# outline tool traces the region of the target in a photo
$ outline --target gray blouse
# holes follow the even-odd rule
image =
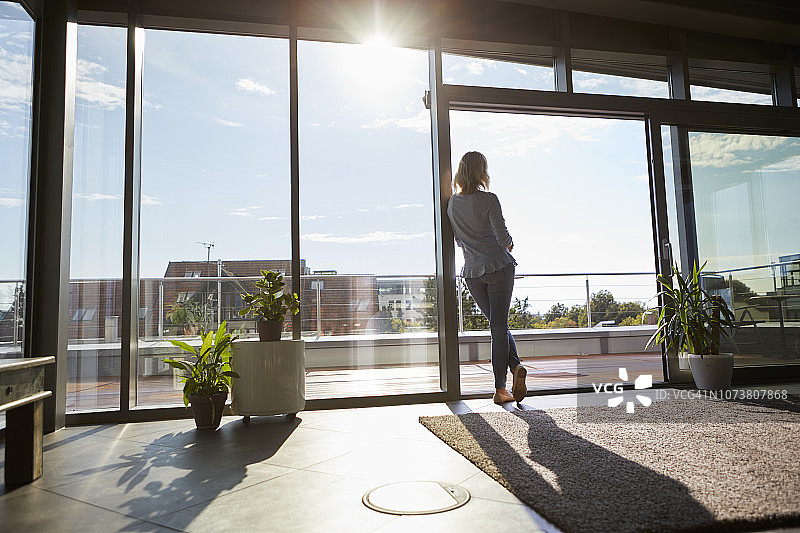
[[[462,195],[454,194],[449,201],[447,210],[454,232],[456,243],[462,248],[464,256],[464,265],[461,272],[462,277],[469,278],[479,277],[485,273],[494,272],[512,264],[517,264],[506,248],[514,243],[505,225],[499,201],[496,195],[490,192],[478,191],[472,194]]]

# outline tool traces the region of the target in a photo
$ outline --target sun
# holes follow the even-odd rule
[[[344,45],[331,60],[335,61],[340,70],[340,74],[360,93],[380,94],[385,97],[402,90],[398,83],[398,79],[411,70],[418,59],[414,57],[413,51],[395,46],[385,37],[378,35],[374,35],[359,44]]]

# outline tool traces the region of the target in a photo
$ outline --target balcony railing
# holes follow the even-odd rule
[[[301,336],[309,340],[323,341],[332,337],[412,335],[431,336],[437,331],[438,317],[434,278],[430,275],[366,275],[310,274],[301,277]],[[141,278],[140,283],[138,318],[140,340],[153,341],[196,336],[201,328],[217,328],[223,320],[243,338],[256,336],[254,318],[238,316],[242,303],[239,295],[244,292],[256,292],[257,276],[237,277],[179,277]],[[541,316],[557,302],[570,310],[584,306],[579,320],[562,321],[558,327],[589,327],[608,320],[591,304],[592,294],[606,290],[618,301],[651,302],[656,290],[653,273],[641,272],[593,273],[523,274],[517,276],[513,297],[519,313],[529,317]],[[119,342],[121,336],[122,296],[122,280],[118,278],[70,280],[70,344]],[[22,280],[0,280],[1,345],[12,348],[21,346],[24,299]],[[487,330],[478,319],[481,315],[459,277],[456,282],[458,294],[458,323],[460,332]],[[292,320],[286,317],[284,336],[291,336]],[[537,320],[536,328],[548,327],[547,323]],[[292,290],[292,277],[286,277],[287,287]],[[520,323],[512,323],[512,327],[520,327]]]

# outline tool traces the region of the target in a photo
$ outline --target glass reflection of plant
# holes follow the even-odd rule
[[[166,318],[171,324],[182,327],[183,334],[195,334],[198,326],[203,317],[204,306],[198,300],[195,295],[182,301],[177,301],[171,305],[169,310],[166,314]]]

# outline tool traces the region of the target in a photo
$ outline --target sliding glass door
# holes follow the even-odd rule
[[[462,153],[475,149],[487,155],[491,180],[489,190],[499,197],[507,225],[516,245],[512,253],[518,262],[510,320],[519,356],[529,372],[529,388],[537,390],[589,387],[591,383],[618,379],[619,368],[627,368],[629,375],[652,374],[655,381],[664,380],[660,347],[644,349],[654,330],[653,319],[645,311],[657,305],[653,250],[653,234],[644,121],[634,120],[460,111],[450,111],[452,168],[456,169]],[[461,393],[478,393],[493,390],[488,324],[460,278],[458,282]],[[463,261],[460,249],[455,252],[457,274]]]

